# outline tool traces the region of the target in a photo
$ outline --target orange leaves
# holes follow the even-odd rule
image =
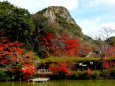
[[[0,61],[0,64],[8,64],[10,62],[6,59],[4,59]]]
[[[66,74],[70,74],[70,70],[68,69],[66,64],[64,63],[60,63],[60,66],[58,67],[59,71],[61,71]]]
[[[35,72],[36,68],[34,65],[30,64],[24,64],[24,68],[23,66],[22,71],[25,73],[27,73],[31,75]]]
[[[57,73],[57,71],[58,69],[56,64],[51,64],[49,67],[49,68],[53,73]]]
[[[88,53],[92,51],[92,49],[91,45],[83,43],[80,43],[79,50],[78,49],[79,52],[78,53],[80,57],[85,57]]]
[[[90,69],[89,67],[87,70],[87,73],[90,75],[94,74],[93,73]]]
[[[18,41],[15,41],[15,42],[2,42],[0,43],[0,58],[2,58],[0,59],[0,62],[2,62],[2,63],[6,64],[7,62],[4,62],[5,60],[10,60],[9,63],[13,61],[15,62],[18,61],[17,59],[20,59],[17,57],[17,54],[18,56],[21,56],[22,53],[23,53],[24,49],[21,49],[19,46],[21,46],[23,44],[18,42]],[[1,59],[3,59],[3,61]],[[6,59],[4,60],[4,59]]]
[[[1,43],[0,46],[0,52],[5,55],[7,55],[5,54],[9,55],[13,54],[17,52],[19,53],[20,52],[21,53],[25,50],[20,48],[20,45],[21,47],[22,43],[20,43],[16,41],[17,42],[15,42]]]
[[[57,64],[51,64],[49,67],[49,69],[55,74],[59,74],[57,73],[62,72],[66,75],[70,75],[70,70],[68,69],[66,64],[64,63],[61,63]]]
[[[0,52],[3,51],[3,46],[0,45]]]
[[[19,60],[20,59],[15,56],[13,56],[9,59],[14,62],[18,62]]]
[[[115,46],[112,46],[108,48],[107,51],[107,55],[108,57],[113,56],[115,56]],[[104,52],[104,51],[103,50],[103,52]]]
[[[3,51],[3,54],[8,55],[6,54],[10,54],[10,52],[8,51]]]
[[[52,33],[48,32],[46,34],[46,39],[53,40],[55,39],[54,35]]]
[[[0,63],[3,64],[10,64],[10,63],[19,61],[19,57],[18,59],[17,55],[20,56],[21,56],[22,52],[23,54],[24,49],[22,49],[19,47],[23,44],[18,42],[19,41],[11,42],[5,41],[7,42],[3,41],[5,42],[1,42],[0,45]],[[9,61],[9,62],[6,61],[10,60]]]
[[[17,74],[23,71],[24,75],[23,77],[26,78],[28,77],[35,72],[35,68],[32,64],[32,60],[36,57],[33,56],[33,52],[30,52],[24,53],[25,49],[20,48],[20,46],[24,43],[17,42],[19,41],[16,41],[12,42],[1,42],[0,45],[0,63],[1,67],[3,65],[7,66],[10,64],[11,65],[13,66],[9,67],[8,67],[8,71],[13,72],[18,72]],[[22,68],[25,68],[25,70],[22,70]]]
[[[108,69],[109,67],[110,69],[110,63],[106,61],[103,63],[103,67]]]
[[[31,75],[35,72],[36,68],[35,64],[34,66],[34,62],[33,60],[35,59],[34,54],[33,52],[27,52],[27,50],[25,54],[24,50],[25,52],[25,49],[23,49],[20,47],[24,44],[19,42],[20,41],[9,42],[9,40],[6,40],[6,37],[4,40],[0,40],[0,67],[6,68],[7,71],[13,73],[11,74],[15,74],[18,78],[18,76],[21,75],[19,78],[22,77],[23,79],[27,79],[30,78],[30,74]],[[22,75],[21,74],[22,72]]]
[[[35,57],[33,57],[34,53],[32,52],[28,52],[23,55],[26,57],[28,57],[32,59]]]
[[[31,75],[35,72],[36,68],[35,65],[31,64],[24,64],[23,68],[20,70],[23,72],[18,74],[24,77],[21,78],[26,79],[30,78],[30,74]]]
[[[71,56],[76,56],[78,53],[78,49],[79,45],[78,40],[70,39],[72,40],[65,40],[65,49],[64,47],[65,51],[64,49],[65,52],[63,53],[66,53]]]
[[[51,33],[49,32],[48,31],[44,37],[42,37],[42,44],[47,50],[51,55],[62,55],[77,56],[78,54],[78,49],[79,45],[78,40],[75,39],[70,37],[68,34],[64,33],[60,33],[61,36],[57,37],[56,37]]]

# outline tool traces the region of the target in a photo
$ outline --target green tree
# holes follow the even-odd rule
[[[46,31],[47,32],[55,33],[56,31],[54,30],[57,30],[53,28],[49,23],[48,18],[45,17],[41,14],[35,13],[37,14],[33,14],[32,17],[32,19],[35,25],[35,29],[33,37],[33,47],[34,51],[38,53],[38,55],[43,56],[44,56],[44,53],[43,48],[41,48],[43,45],[41,43],[43,40],[40,38],[46,35]]]
[[[15,41],[13,40],[17,40],[21,42],[24,42],[26,46],[24,47],[29,48],[30,48],[31,38],[31,37],[33,34],[35,27],[33,21],[32,21],[30,13],[28,12],[29,11],[15,6],[6,1],[2,1],[4,2],[0,2],[0,32],[4,33],[5,34],[10,37],[10,40]]]
[[[114,46],[115,46],[115,36],[113,36],[109,38],[105,41],[107,41],[109,45]]]

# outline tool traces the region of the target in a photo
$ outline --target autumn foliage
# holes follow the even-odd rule
[[[115,56],[115,46],[112,46],[108,48],[107,51],[107,57],[114,56]]]
[[[93,73],[89,67],[87,70],[87,74],[92,75]]]
[[[45,51],[44,55],[45,53],[44,57],[47,57],[52,55],[55,56],[71,56],[75,57],[76,56],[80,57],[84,57],[88,55],[88,53],[94,50],[98,51],[97,52],[99,51],[95,49],[94,46],[88,43],[86,43],[73,37],[74,36],[70,36],[72,35],[68,33],[60,33],[57,35],[50,32],[46,32],[45,34],[40,36],[41,40],[40,38],[41,42],[40,40],[41,49],[43,50],[44,53]],[[115,47],[113,46],[109,46],[107,50],[107,54],[108,58],[110,56],[115,56],[114,53],[115,55]],[[105,51],[104,49],[100,52],[102,52],[102,55]]]
[[[35,60],[34,53],[32,52],[25,52],[26,50],[19,47],[23,45],[24,44],[17,41],[11,42],[4,40],[0,42],[0,67],[5,69],[10,72],[17,75],[18,77],[20,74],[23,79],[27,79],[35,72],[36,68],[35,64],[33,62],[34,58]]]
[[[79,50],[78,51],[79,57],[86,57],[84,56],[89,55],[87,54],[93,50],[91,46],[91,45],[83,43],[80,43]]]
[[[62,33],[61,32],[59,37],[58,35],[57,37],[52,34],[53,33],[47,32],[45,36],[42,37],[42,44],[49,53],[49,54],[54,55],[64,55],[73,56],[77,56],[78,54],[78,50],[79,44],[77,39],[71,38],[68,34]]]
[[[33,75],[36,69],[35,65],[31,64],[24,64],[24,66],[21,70],[21,73],[18,74],[24,77],[21,78],[25,79],[29,79],[31,74],[32,75]]]
[[[69,69],[65,63],[61,63],[57,64],[51,64],[49,67],[49,68],[54,74],[58,74],[63,73],[65,75],[70,75],[71,74]]]
[[[107,68],[106,69],[110,68],[110,63],[106,61],[104,62],[103,63],[103,68]]]

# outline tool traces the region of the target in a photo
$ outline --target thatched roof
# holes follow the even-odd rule
[[[91,53],[90,51],[86,57],[100,57],[96,52],[91,51]]]

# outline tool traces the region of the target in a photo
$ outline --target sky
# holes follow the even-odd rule
[[[6,0],[10,2],[16,6],[23,8],[28,9],[31,14],[35,13],[49,6],[63,6],[67,8],[71,15],[75,20],[78,25],[82,28],[83,33],[89,36],[94,38],[95,37],[101,32],[99,31],[103,31],[104,28],[112,28],[110,29],[115,30],[115,0]],[[115,33],[113,33],[112,36],[115,36]],[[5,0],[0,0],[0,1],[4,1]]]

